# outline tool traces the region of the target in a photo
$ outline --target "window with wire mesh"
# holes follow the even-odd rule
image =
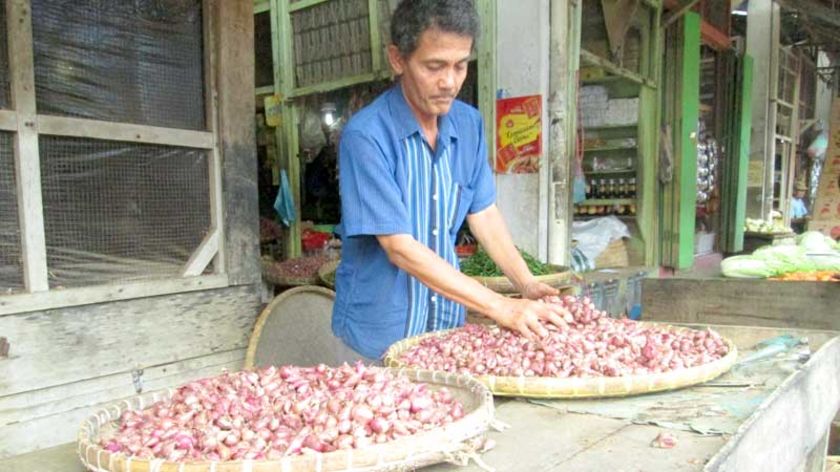
[[[368,0],[334,0],[292,12],[291,17],[295,71],[295,85],[301,87],[322,83],[372,72]]]
[[[182,269],[210,229],[208,151],[160,145],[150,145],[41,135],[40,140],[42,190],[50,288],[75,287],[116,282],[179,277]]]
[[[22,254],[17,205],[13,144],[14,137],[12,133],[0,132],[0,295],[16,292],[24,288],[21,258]]]
[[[157,126],[198,130],[206,129],[201,0],[144,0],[127,2],[107,0],[31,0],[37,113]]]
[[[9,71],[8,50],[6,22],[6,2],[0,2],[0,108],[9,108],[10,104],[10,90]]]

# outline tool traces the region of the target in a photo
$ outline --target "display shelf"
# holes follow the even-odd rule
[[[632,169],[616,170],[585,170],[584,173],[587,174],[596,174],[600,175],[619,174],[625,175],[630,173],[635,174],[637,170],[630,168]]]
[[[578,204],[579,205],[589,206],[594,205],[625,205],[636,204],[636,198],[609,198],[607,199],[587,199]]]
[[[604,146],[600,147],[584,148],[584,152],[599,152],[627,150],[636,150],[638,146],[626,146],[617,145],[613,146]]]
[[[584,125],[583,127],[588,130],[604,130],[619,129],[623,129],[636,128],[638,125],[638,123],[631,123],[629,124],[608,124],[593,126],[588,126]]]

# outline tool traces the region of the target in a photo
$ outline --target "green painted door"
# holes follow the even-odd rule
[[[744,227],[746,212],[746,190],[749,159],[749,150],[751,134],[751,98],[753,61],[751,56],[737,57],[733,52],[730,59],[732,75],[734,79],[728,105],[732,112],[726,123],[728,138],[726,144],[727,148],[723,164],[722,197],[722,228],[721,249],[726,253],[735,253],[743,250]]]
[[[664,135],[670,138],[660,163],[660,172],[662,212],[661,241],[662,265],[679,269],[689,268],[693,265],[694,255],[697,178],[697,129],[699,113],[700,50],[701,46],[700,29],[700,15],[688,12],[680,21],[665,32],[665,46],[666,52],[663,82],[663,119]]]

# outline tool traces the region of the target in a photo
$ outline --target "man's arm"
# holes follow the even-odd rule
[[[514,244],[501,213],[496,205],[493,204],[479,212],[468,215],[467,219],[471,232],[488,254],[496,263],[517,289],[525,298],[536,299],[549,295],[557,295],[559,291],[547,285],[537,282]]]
[[[473,279],[463,274],[426,247],[407,234],[376,236],[392,263],[404,270],[438,293],[494,320],[501,325],[518,331],[528,338],[542,337],[548,334],[539,321],[544,320],[559,326],[566,325],[562,317],[565,313],[559,306],[540,303],[532,300],[508,298],[491,291]]]

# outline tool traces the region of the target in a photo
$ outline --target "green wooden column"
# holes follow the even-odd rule
[[[753,58],[748,55],[735,62],[735,87],[732,103],[734,109],[733,118],[728,125],[732,137],[728,143],[730,150],[724,165],[724,178],[722,191],[723,233],[722,242],[724,251],[730,253],[743,251],[744,226],[747,202],[747,181],[751,135],[752,108]]]
[[[684,269],[693,266],[695,233],[697,160],[697,126],[699,115],[700,41],[700,16],[692,12],[685,15],[673,32],[669,30],[666,55],[665,102],[665,123],[670,124],[672,140],[672,180],[663,187],[662,264],[673,268]]]

